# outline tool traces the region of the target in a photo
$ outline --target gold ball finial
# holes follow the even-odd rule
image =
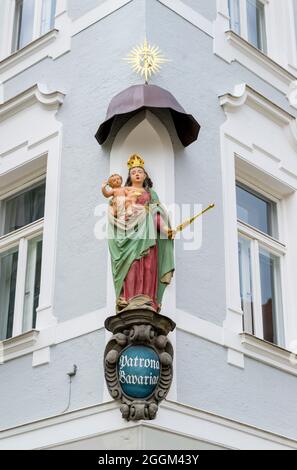
[[[130,170],[131,168],[138,167],[144,168],[144,161],[140,155],[138,154],[132,154],[129,158],[127,162],[128,169]]]

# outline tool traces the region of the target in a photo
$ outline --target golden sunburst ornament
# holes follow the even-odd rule
[[[144,77],[146,82],[147,83],[152,74],[157,73],[160,69],[161,64],[171,60],[165,58],[162,53],[158,46],[151,46],[145,39],[143,44],[140,45],[133,48],[129,54],[124,60],[128,61],[132,65],[132,69],[137,73]]]

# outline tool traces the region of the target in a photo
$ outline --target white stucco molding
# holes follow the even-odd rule
[[[290,7],[288,10],[277,2],[271,1],[267,3],[267,14],[268,43],[269,47],[268,54],[265,54],[255,47],[242,37],[230,29],[230,21],[228,9],[228,0],[217,0],[217,17],[214,23],[214,53],[229,63],[236,61],[244,66],[276,88],[287,96],[291,83],[297,79],[296,68],[289,66],[295,61],[291,58],[296,56],[295,37],[295,33],[291,17],[288,12],[292,7],[291,0],[285,0]],[[278,28],[285,23],[287,26],[286,30],[280,41],[284,41],[280,47],[279,40],[280,36]],[[279,13],[284,13],[280,17],[280,22],[276,18]]]
[[[52,91],[48,89],[46,85],[38,83],[21,93],[6,101],[0,105],[0,121],[4,120],[14,114],[18,113],[22,110],[29,107],[36,103],[39,103],[49,108],[57,110],[63,102],[65,95],[63,92],[57,91]]]
[[[231,321],[225,322],[223,326],[220,326],[199,318],[187,312],[177,309],[177,330],[190,334],[217,345],[227,348],[228,352],[227,360],[229,364],[240,368],[244,368],[244,358],[245,356],[283,371],[291,374],[297,376],[297,361],[293,360],[295,356],[289,349],[285,349],[270,343],[247,333],[242,332],[242,322],[239,333],[230,329]],[[238,312],[240,320],[242,319]]]
[[[248,333],[243,332],[240,336],[241,336],[241,342],[244,346],[244,348],[253,351],[258,357],[261,356],[262,360],[266,357],[268,363],[274,362],[276,367],[282,369],[281,364],[284,364],[286,368],[291,367],[293,375],[297,375],[297,371],[296,367],[297,361],[297,355],[292,352],[285,349],[276,345],[270,343],[262,339],[256,337]]]
[[[140,449],[150,449],[150,435],[153,436],[154,430],[158,432],[158,449],[164,449],[163,443],[165,442],[173,448],[178,445],[183,449],[191,449],[216,448],[245,450],[291,450],[297,448],[297,441],[275,433],[212,413],[173,401],[165,400],[160,406],[158,417],[153,421],[126,422],[122,419],[116,402],[107,402],[79,409],[62,414],[49,417],[1,431],[0,436],[0,449],[4,450],[55,449],[105,448],[104,443],[108,442],[110,450],[118,448],[119,440],[114,438],[120,434],[122,442],[126,442],[127,448]],[[143,434],[144,429],[148,436],[145,441],[140,438]],[[164,438],[160,439],[162,433]]]
[[[239,108],[243,107],[246,104],[253,106],[261,113],[267,116],[280,126],[288,126],[291,134],[292,144],[297,148],[297,125],[295,116],[291,114],[266,98],[251,87],[244,83],[243,83],[235,86],[235,87],[232,93],[228,93],[220,97],[220,103],[226,112],[232,112]]]
[[[55,18],[55,28],[43,35],[37,38],[19,50],[11,54],[12,28],[10,28],[10,34],[7,34],[3,40],[2,54],[0,62],[0,103],[4,98],[4,87],[6,82],[40,61],[48,57],[54,60],[69,51],[71,47],[71,21],[67,14],[67,4],[65,0],[57,1],[57,6]],[[7,24],[13,23],[14,8],[11,8],[6,11],[7,19]]]
[[[289,97],[289,89],[292,82],[296,81],[297,77],[297,54],[295,44],[295,26],[292,17],[292,13],[293,9],[292,0],[285,0],[287,4],[285,8],[285,12],[281,19],[287,23],[287,29],[282,38],[283,44],[280,46],[278,26],[279,22],[275,19],[279,13],[280,6],[274,1],[266,0],[268,16],[268,35],[269,49],[268,54],[265,54],[255,47],[242,37],[230,29],[230,21],[228,5],[228,0],[217,0],[217,15],[216,20],[212,22],[186,4],[181,0],[157,0],[162,4],[193,25],[214,39],[213,44],[214,53],[229,63],[236,61],[243,65],[264,80]],[[297,108],[297,102],[290,100],[290,104]]]
[[[25,46],[19,50],[9,55],[0,62],[0,74],[3,80],[4,71],[11,69],[17,65],[18,63],[23,62],[33,56],[39,51],[44,48],[48,46],[57,39],[58,35],[58,29],[54,29],[36,39]]]
[[[0,105],[0,118],[2,135],[6,137],[0,140],[0,198],[4,199],[15,192],[19,191],[42,179],[46,179],[45,214],[43,224],[43,236],[41,284],[36,330],[47,329],[56,323],[53,307],[56,253],[57,245],[56,241],[57,233],[59,196],[62,129],[62,123],[56,119],[57,112],[64,100],[65,94],[60,91],[52,91],[42,84],[36,84]],[[13,235],[9,234],[7,238],[12,239]],[[5,244],[5,238],[0,242]],[[27,353],[23,349],[22,354]]]
[[[259,50],[250,43],[234,32],[230,30],[225,32],[226,40],[227,40],[232,49],[233,60],[236,60],[249,68],[262,78],[267,80],[273,85],[281,91],[286,94],[288,93],[288,89],[292,81],[296,80],[297,76],[282,66],[267,55]]]
[[[281,267],[283,291],[283,311],[285,334],[285,349],[290,352],[290,346],[297,337],[297,322],[295,317],[296,291],[294,284],[296,269],[294,261],[297,253],[295,240],[297,231],[295,214],[297,209],[297,145],[296,118],[288,112],[245,84],[238,84],[232,92],[218,98],[226,114],[226,121],[221,127],[221,151],[223,182],[223,197],[227,309],[224,325],[225,345],[246,355],[254,354],[254,358],[283,369],[296,375],[296,367],[290,363],[288,358],[274,352],[263,340],[255,341],[252,349],[246,340],[241,342],[239,336],[242,331],[242,315],[239,284],[238,251],[238,225],[236,213],[236,193],[235,184],[237,179],[275,198],[278,204],[279,230],[279,240],[284,249]]]
[[[1,342],[0,355],[0,363],[3,363],[20,356],[32,352],[37,340],[39,332],[38,330],[31,330],[17,336],[8,339]]]
[[[55,19],[55,28],[42,36],[37,38],[21,49],[11,54],[11,45],[12,41],[14,12],[13,1],[7,2],[7,8],[3,9],[7,20],[5,23],[6,29],[0,35],[0,103],[4,101],[4,91],[5,83],[35,64],[46,58],[50,58],[55,60],[71,50],[71,38],[100,20],[111,14],[132,1],[133,0],[106,0],[97,7],[89,11],[80,17],[72,21],[68,15],[67,8],[67,0],[57,0]]]
[[[294,355],[291,350],[282,348],[255,337],[242,332],[242,327],[239,333],[232,330],[226,322],[223,326],[220,326],[208,321],[202,319],[190,313],[177,309],[175,312],[175,318],[177,325],[177,332],[184,332],[227,349],[228,353],[227,360],[229,364],[240,368],[244,368],[244,358],[245,356],[293,375],[297,376],[297,362]],[[106,318],[107,307],[102,309],[87,313],[76,318],[40,329],[39,333],[35,335],[35,342],[27,348],[17,349],[11,354],[4,354],[2,350],[2,362],[6,362],[26,354],[33,354],[33,360],[32,365],[35,367],[42,364],[50,362],[50,349],[53,345],[57,345],[65,342],[100,330],[104,331],[104,322]],[[3,347],[3,342],[0,342],[0,354]],[[107,400],[109,396],[108,392],[105,396]],[[174,344],[176,344],[176,338],[174,337]]]

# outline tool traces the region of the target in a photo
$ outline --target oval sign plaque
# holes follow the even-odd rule
[[[124,393],[129,396],[135,398],[147,398],[152,394],[158,383],[160,375],[160,360],[158,355],[153,348],[139,345],[135,346],[131,346],[124,350],[119,357],[118,362],[118,376],[120,384]]]

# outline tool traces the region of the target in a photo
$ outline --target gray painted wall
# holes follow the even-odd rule
[[[27,355],[1,365],[0,370],[0,430],[13,426],[62,413],[68,407],[69,399],[69,378],[67,373],[72,371],[74,363],[78,367],[76,376],[72,380],[70,405],[68,410],[73,410],[82,407],[95,404],[102,401],[103,391],[103,350],[97,345],[102,345],[104,341],[104,331],[89,334],[55,346],[51,348],[51,360],[50,364],[32,368],[32,355]]]
[[[207,18],[213,21],[216,17],[216,0],[182,0],[184,4],[191,7],[192,8]]]
[[[76,19],[85,14],[94,8],[104,3],[106,3],[106,0],[68,0],[68,13],[70,17],[72,20]]]
[[[112,139],[103,147],[99,147],[93,136],[104,117],[109,102],[114,95],[132,84],[142,83],[122,60],[132,47],[142,41],[146,32],[150,40],[159,46],[171,62],[163,66],[161,73],[153,78],[152,82],[170,90],[185,108],[198,119],[202,127],[199,140],[185,150],[181,145],[166,114],[160,115],[172,136],[176,159],[176,203],[203,203],[216,202],[216,209],[204,219],[202,250],[189,252],[183,251],[180,243],[176,241],[176,263],[177,307],[221,326],[226,313],[221,168],[219,130],[225,118],[218,101],[218,96],[233,89],[235,84],[246,82],[276,103],[294,113],[283,95],[237,63],[230,65],[213,55],[211,38],[155,0],[135,0],[72,38],[72,51],[55,61],[44,60],[7,83],[5,90],[6,99],[37,82],[45,82],[52,88],[66,90],[66,99],[58,114],[58,119],[63,123],[64,135],[63,140],[55,295],[55,313],[59,321],[64,321],[103,307],[106,301],[107,244],[94,238],[94,208],[102,199],[99,185],[109,172],[109,152]],[[288,435],[296,438],[296,413],[289,408],[297,391],[296,378],[248,359],[244,371],[227,364],[225,349],[183,333],[177,333],[177,351],[178,397],[180,401]],[[72,406],[77,407],[101,401],[104,376],[100,364],[104,343],[104,334],[100,331],[52,348],[52,364],[32,369],[32,358],[28,356],[9,362],[0,368],[0,405],[1,427],[11,426],[32,419],[36,419],[60,412],[67,401],[67,373],[75,361],[80,368],[74,380]],[[80,2],[72,0],[70,4],[70,15],[74,18],[96,5],[96,1]],[[184,1],[208,17],[213,18],[215,2]]]
[[[295,398],[297,391],[297,384],[296,377],[290,375],[249,358],[245,357],[245,370],[227,364],[227,351],[219,346],[208,342],[202,339],[198,339],[189,334],[178,332],[176,353],[177,363],[177,375],[178,399],[183,402],[202,409],[211,411],[230,418],[296,439],[297,410],[295,404]]]

